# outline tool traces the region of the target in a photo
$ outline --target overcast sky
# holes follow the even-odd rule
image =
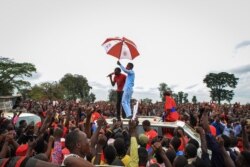
[[[116,66],[117,59],[106,54],[104,49],[101,45],[106,38],[120,36],[129,38],[135,42],[141,55],[133,60],[135,75],[136,73],[134,98],[150,98],[159,101],[159,93],[157,89],[159,83],[166,82],[175,92],[182,91],[189,93],[189,98],[196,94],[198,101],[206,101],[210,99],[208,90],[203,82],[204,76],[210,72],[220,72],[224,71],[233,73],[240,78],[235,94],[234,100],[243,103],[250,102],[250,0],[244,0],[239,1],[233,0],[174,0],[88,0],[0,0],[0,56],[12,58],[18,62],[29,62],[36,65],[38,73],[31,80],[33,84],[48,81],[58,81],[65,73],[79,74],[85,76],[93,88],[92,90],[96,95],[98,100],[106,100],[108,96],[108,91],[111,87],[107,76]],[[122,64],[126,65],[128,61],[122,60]]]

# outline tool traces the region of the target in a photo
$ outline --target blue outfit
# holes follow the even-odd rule
[[[219,122],[214,121],[211,125],[215,127],[216,129],[216,136],[221,135],[223,132],[225,127],[223,126],[224,125]]]
[[[133,88],[134,84],[135,74],[133,70],[127,70],[124,66],[120,65],[121,68],[127,75],[124,87],[123,86],[123,90],[122,103],[123,108],[126,114],[126,117],[128,117],[132,115],[130,104],[130,102],[133,92]]]
[[[235,136],[241,135],[240,134],[242,130],[242,128],[240,124],[238,124],[234,126]]]

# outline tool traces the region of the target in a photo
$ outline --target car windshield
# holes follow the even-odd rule
[[[26,124],[30,124],[33,120],[35,124],[41,121],[40,117],[36,115],[32,115],[34,116],[25,116],[19,117],[16,125],[19,126],[19,122],[22,120],[24,120],[28,123]]]

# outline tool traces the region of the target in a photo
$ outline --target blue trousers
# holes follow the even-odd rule
[[[130,103],[133,92],[133,90],[131,89],[127,89],[129,90],[124,90],[122,98],[122,105],[124,110],[126,114],[126,117],[128,117],[132,115]]]

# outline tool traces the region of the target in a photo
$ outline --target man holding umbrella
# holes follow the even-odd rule
[[[113,87],[116,83],[117,85],[117,91],[116,89],[117,97],[116,107],[117,111],[117,119],[120,120],[122,119],[120,117],[121,109],[122,108],[122,117],[124,118],[126,117],[125,113],[123,109],[123,108],[122,106],[121,108],[121,103],[123,94],[123,90],[126,79],[126,75],[125,75],[121,73],[121,69],[118,67],[116,68],[115,68],[114,72],[108,75],[108,76],[110,79],[111,84]],[[112,75],[115,75],[113,79],[112,81]]]
[[[133,70],[134,65],[132,63],[128,63],[126,67],[126,69],[118,60],[117,63],[120,67],[127,75],[127,76],[123,90],[122,103],[123,108],[126,114],[126,118],[130,119],[131,117],[132,119],[132,114],[130,105],[130,101],[132,96],[134,83],[135,75],[134,71]]]
[[[123,37],[122,38],[116,37],[114,38],[108,38],[104,41],[102,45],[105,49],[107,54],[117,58],[120,59],[128,59],[132,60],[138,56],[139,56],[139,52],[138,52],[136,44],[131,40],[127,38]],[[133,69],[133,65],[132,63],[128,63],[126,67],[122,66],[120,62],[118,61],[117,63],[121,68],[127,75],[127,76],[123,90],[122,103],[123,108],[126,114],[127,119],[128,118],[132,118],[132,114],[130,106],[130,102],[133,91],[134,82],[135,76]]]

